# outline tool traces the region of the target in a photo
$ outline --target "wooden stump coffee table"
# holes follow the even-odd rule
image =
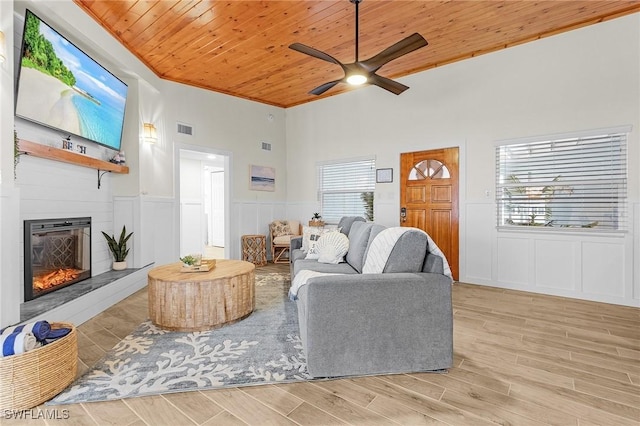
[[[218,259],[214,268],[207,272],[183,272],[181,262],[155,267],[148,272],[149,317],[156,326],[173,331],[202,331],[215,328],[241,320],[251,314],[255,307],[255,265],[246,261]]]

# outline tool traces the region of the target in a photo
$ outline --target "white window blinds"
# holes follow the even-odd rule
[[[373,211],[373,193],[375,189],[375,159],[369,159],[356,160],[324,164],[319,165],[319,197],[321,204],[321,214],[326,223],[337,223],[342,216],[360,216],[368,218],[368,212],[372,217]]]
[[[496,193],[498,226],[519,226],[612,231],[625,231],[627,226],[627,133],[631,129],[616,129],[616,131],[598,132],[577,136],[508,144],[496,147]]]

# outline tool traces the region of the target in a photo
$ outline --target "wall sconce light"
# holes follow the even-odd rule
[[[0,63],[4,63],[6,58],[6,50],[5,37],[4,33],[0,30]]]
[[[154,125],[150,123],[144,123],[143,126],[143,140],[148,143],[155,144],[157,140],[157,134],[156,129]]]

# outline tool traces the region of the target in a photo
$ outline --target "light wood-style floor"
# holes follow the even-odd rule
[[[40,408],[68,409],[69,419],[58,422],[80,425],[253,425],[276,424],[325,425],[342,424],[365,425],[389,424],[508,425],[640,425],[640,309],[457,283],[454,287],[455,366],[446,374],[413,374],[367,377],[307,383],[248,387],[223,390],[181,393],[105,402]],[[79,327],[79,354],[82,373],[109,349],[147,317],[146,290],[142,290]],[[268,264],[267,271],[287,271],[289,266]],[[5,424],[16,425],[23,422],[12,420]],[[29,424],[44,424],[43,419]]]

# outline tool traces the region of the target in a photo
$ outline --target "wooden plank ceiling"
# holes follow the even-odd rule
[[[134,0],[73,0],[161,78],[282,107],[290,107],[353,89],[340,84],[319,97],[307,92],[325,82],[343,77],[340,67],[289,49],[290,43],[299,42],[328,53],[344,63],[354,62],[355,8],[349,1],[262,1],[164,0],[160,1]],[[392,1],[366,0],[360,4],[360,59],[367,59],[414,32],[418,32],[429,41],[429,45],[385,65],[378,73],[384,77],[395,78],[621,16],[640,11],[640,1],[432,1]]]

